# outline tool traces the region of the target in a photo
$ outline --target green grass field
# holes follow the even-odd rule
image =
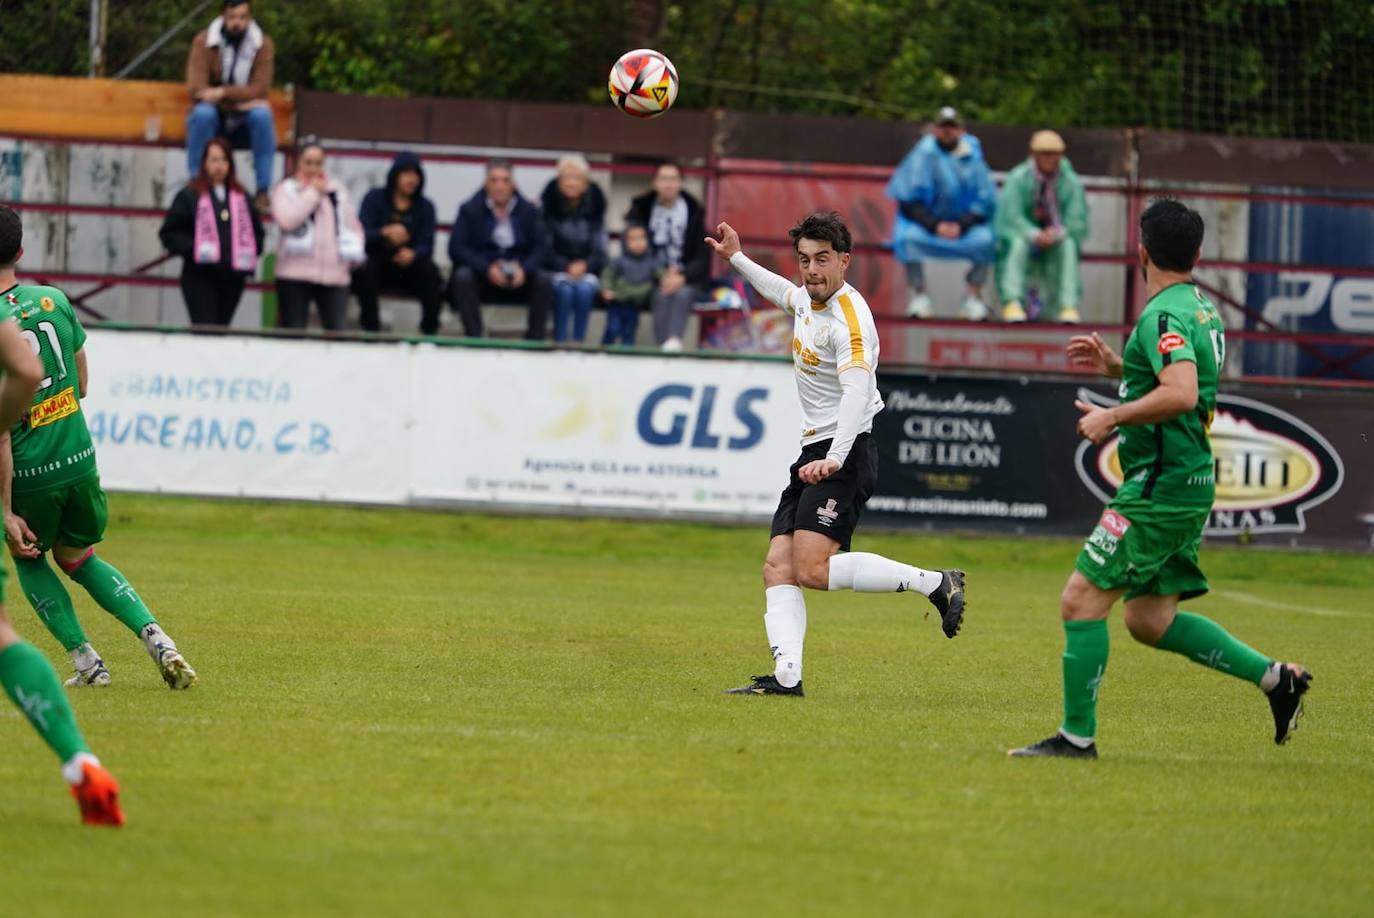
[[[74,695],[77,713],[96,751],[121,779],[129,824],[122,830],[82,829],[51,757],[11,706],[0,711],[0,910],[15,915],[277,914],[1043,914],[1358,914],[1374,900],[1374,716],[1368,671],[1374,644],[1374,567],[1368,557],[1210,549],[1203,556],[1216,592],[1193,605],[1263,650],[1307,664],[1317,675],[1302,728],[1288,748],[1274,747],[1267,704],[1254,688],[1133,643],[1115,619],[1096,763],[1007,760],[1005,748],[1045,737],[1059,722],[1059,589],[1077,551],[1074,542],[864,535],[855,547],[969,572],[970,610],[962,636],[947,642],[916,595],[808,595],[807,699],[724,697],[719,691],[769,668],[761,620],[761,530],[207,502],[114,495],[107,558],[122,568],[202,675],[190,693],[167,692],[135,639],[80,594],[77,607],[116,684]],[[10,616],[67,674],[68,664],[9,579]]]

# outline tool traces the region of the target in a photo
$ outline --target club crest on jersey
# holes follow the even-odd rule
[[[19,306],[19,301],[16,295],[12,293],[6,295],[6,299],[9,304],[13,306]]]
[[[1160,354],[1167,354],[1173,351],[1186,346],[1186,341],[1179,333],[1170,332],[1160,337],[1158,344],[1158,350]]]
[[[820,524],[829,527],[838,519],[839,513],[836,509],[837,501],[834,499],[827,499],[825,506],[817,508],[818,520]]]

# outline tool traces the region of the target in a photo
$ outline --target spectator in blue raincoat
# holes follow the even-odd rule
[[[966,132],[956,110],[947,106],[938,112],[933,132],[923,137],[901,161],[885,192],[898,203],[893,239],[894,254],[906,267],[911,296],[906,315],[925,319],[933,315],[932,302],[926,292],[924,262],[928,258],[965,260],[972,263],[961,308],[964,316],[972,320],[985,320],[990,312],[980,293],[995,257],[995,239],[991,223],[995,213],[996,193],[978,139]]]

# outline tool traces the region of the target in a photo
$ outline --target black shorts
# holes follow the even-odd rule
[[[808,463],[826,458],[831,442],[827,440],[805,446],[798,460],[791,466],[789,484],[782,493],[773,519],[771,537],[790,534],[797,530],[817,532],[837,542],[842,550],[849,550],[853,533],[858,524],[863,508],[876,486],[878,466],[876,445],[869,433],[862,433],[857,438],[841,469],[828,478],[814,485],[805,484],[798,476],[799,469]]]

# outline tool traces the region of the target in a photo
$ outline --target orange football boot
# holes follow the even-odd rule
[[[87,761],[82,764],[83,779],[80,784],[70,788],[79,805],[83,823],[90,825],[122,826],[126,822],[118,801],[119,787],[113,775],[100,765]]]

